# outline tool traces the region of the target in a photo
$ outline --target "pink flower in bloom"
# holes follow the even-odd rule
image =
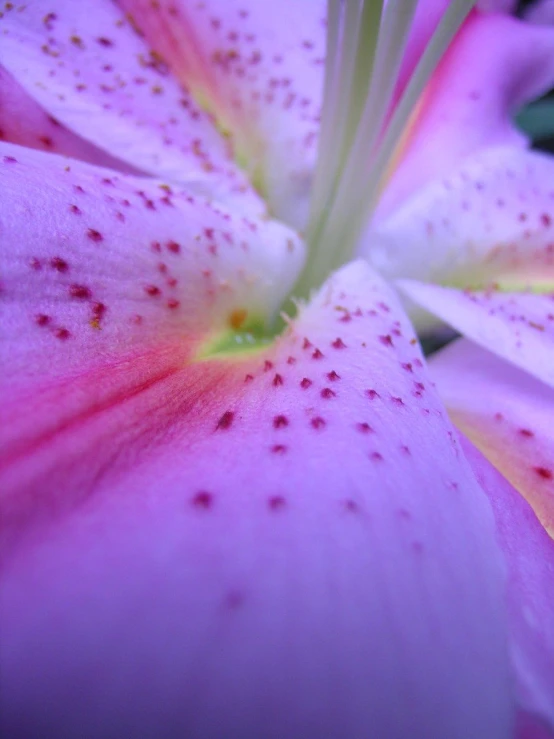
[[[554,608],[552,604],[554,508],[554,162],[533,151],[509,122],[516,108],[545,91],[554,79],[554,31],[499,12],[508,3],[435,0],[378,2],[225,0],[15,0],[0,5],[0,194],[2,389],[0,488],[2,574],[0,590],[0,726],[8,738],[323,737],[540,739],[554,734]],[[415,332],[443,320],[464,336],[426,361]]]

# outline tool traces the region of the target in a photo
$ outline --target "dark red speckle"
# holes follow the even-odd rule
[[[332,343],[332,347],[336,349],[342,349],[347,347],[341,338],[336,338]]]
[[[64,273],[68,271],[69,267],[68,263],[63,259],[59,257],[53,257],[50,261],[50,266],[59,272]]]
[[[309,380],[311,379],[305,377],[305,378],[302,379],[300,383],[300,387],[303,389],[305,389],[309,388],[312,384],[312,380]]]
[[[273,427],[276,429],[283,428],[289,425],[289,422],[287,417],[283,415],[278,415],[274,417],[273,422]]]
[[[35,317],[35,323],[39,326],[45,326],[50,323],[51,319],[51,317],[45,314],[37,314]]]
[[[552,470],[543,466],[538,466],[533,468],[538,476],[542,479],[546,481],[550,481],[554,478],[554,474]]]
[[[316,429],[320,429],[324,427],[326,425],[326,421],[322,417],[318,416],[311,419],[311,426]]]
[[[179,243],[178,243],[174,241],[169,241],[167,244],[167,249],[171,252],[175,254],[181,253],[180,252],[181,248]]]
[[[219,430],[224,430],[228,429],[232,425],[234,418],[234,412],[228,410],[228,411],[224,412],[217,424],[216,429]]]
[[[335,397],[336,397],[336,393],[330,388],[323,388],[320,393],[321,397],[325,399],[329,399]]]
[[[161,292],[159,287],[158,287],[154,285],[148,285],[144,287],[144,292],[151,297],[155,297],[159,296]]]
[[[86,300],[91,297],[91,293],[90,289],[86,286],[78,284],[72,284],[69,288],[69,296],[75,299]]]
[[[211,493],[204,491],[198,491],[193,497],[191,501],[193,507],[203,510],[207,510],[211,508],[213,504],[213,496]]]
[[[272,381],[273,386],[277,387],[278,386],[282,386],[284,383],[283,377],[279,374],[278,373],[274,375],[273,382]]]
[[[286,505],[285,497],[281,496],[273,496],[268,499],[268,507],[273,511],[279,511],[284,509]]]
[[[361,422],[356,425],[357,430],[360,432],[365,434],[370,433],[374,431],[370,424],[366,422]]]
[[[68,329],[63,327],[59,327],[61,328],[56,329],[54,333],[55,337],[63,341],[69,339],[70,335],[70,333]]]
[[[92,241],[96,243],[98,243],[102,242],[104,237],[103,236],[99,231],[95,229],[89,228],[87,231],[87,237]]]

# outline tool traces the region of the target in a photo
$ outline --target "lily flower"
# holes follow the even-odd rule
[[[547,88],[554,78],[554,32],[467,1],[310,2],[237,0],[36,0],[0,9],[0,237],[2,245],[2,411],[0,473],[2,544],[0,659],[0,724],[8,737],[473,737],[530,739],[554,732],[554,608],[548,594],[553,578],[553,331],[553,161],[533,151],[509,122],[512,111]],[[448,322],[465,336],[426,361],[416,335],[437,320]]]

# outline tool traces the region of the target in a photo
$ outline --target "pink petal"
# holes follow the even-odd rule
[[[554,385],[554,365],[553,361],[554,335],[554,295],[543,295],[485,292],[471,292],[425,284],[409,280],[401,280],[397,282],[404,293],[419,305],[439,317],[473,341],[528,372],[549,385]]]
[[[554,390],[525,372],[466,340],[459,340],[431,358],[431,368],[441,397],[455,423],[519,491],[533,508],[545,527],[554,535]]]
[[[160,52],[177,75],[216,117],[222,127],[232,135],[236,155],[271,205],[272,213],[300,227],[306,222],[309,191],[316,153],[325,55],[325,2],[321,0],[282,0],[278,3],[249,0],[210,0],[200,3],[183,0],[160,0],[154,4],[147,0],[118,0],[120,6],[130,13],[152,48]]]
[[[215,335],[234,325],[233,312],[245,310],[244,323],[266,323],[278,310],[302,266],[303,246],[293,232],[275,221],[252,219],[205,198],[200,187],[192,180],[186,188],[170,187],[156,180],[136,178],[77,162],[68,165],[64,158],[6,144],[0,144],[0,173],[2,192],[0,237],[4,240],[2,294],[4,309],[4,340],[10,343],[10,364],[4,377],[19,383],[23,377],[39,374],[56,375],[59,369],[78,368],[117,345],[121,350],[184,338],[207,331]],[[41,365],[44,353],[50,355],[46,369]],[[103,305],[100,316],[94,306],[98,303]],[[70,334],[59,339],[60,330]]]
[[[242,323],[265,323],[276,311],[295,280],[302,263],[303,247],[293,233],[275,222],[249,219],[203,197],[196,188],[171,190],[155,180],[134,178],[76,162],[12,145],[0,144],[0,187],[3,194],[0,216],[0,238],[3,243],[2,293],[3,421],[0,432],[4,464],[18,461],[9,474],[15,485],[22,477],[33,482],[41,470],[28,464],[27,454],[33,449],[43,450],[43,463],[60,471],[50,473],[50,484],[67,487],[63,471],[47,443],[58,430],[79,422],[84,426],[104,408],[125,406],[124,399],[152,386],[154,395],[159,381],[175,373],[200,345]],[[28,498],[16,498],[17,505],[28,505]],[[21,411],[22,405],[34,408],[32,414]],[[5,484],[4,495],[14,486]]]
[[[464,25],[435,73],[422,101],[400,164],[381,203],[381,215],[387,214],[426,183],[446,176],[467,157],[487,147],[505,145],[524,147],[527,141],[512,125],[513,114],[526,102],[540,95],[554,85],[554,29],[536,26],[498,14],[473,13]]]
[[[199,362],[176,373],[163,392],[130,397],[110,436],[110,449],[86,450],[90,427],[61,431],[57,442],[70,453],[72,444],[83,448],[80,474],[66,467],[66,474],[78,482],[91,462],[104,462],[101,473],[88,481],[88,497],[16,541],[6,563],[2,591],[2,709],[8,734],[105,737],[140,736],[232,737],[413,736],[469,736],[503,739],[511,734],[511,695],[505,649],[502,577],[490,509],[468,466],[431,385],[411,328],[389,288],[363,263],[355,263],[331,279],[275,346],[251,358]]]
[[[31,97],[50,115],[84,139],[138,169],[160,176],[186,181],[192,171],[203,171],[232,191],[248,188],[245,178],[230,159],[228,148],[207,114],[203,113],[174,78],[161,58],[151,52],[143,40],[135,33],[129,20],[112,3],[105,0],[57,0],[54,7],[46,0],[35,0],[24,5],[6,8],[0,21],[0,62]]]
[[[512,147],[492,147],[475,154],[444,178],[430,183],[383,220],[375,224],[367,233],[363,247],[372,262],[388,277],[406,277],[465,286],[485,286],[493,282],[509,284],[554,282],[554,158],[537,153],[518,150]]]
[[[508,607],[512,661],[515,670],[517,695],[520,712],[518,739],[549,739],[554,733],[554,605],[552,594],[554,587],[554,543],[544,530],[531,509],[502,476],[468,443],[463,443],[463,448],[492,504],[496,522],[498,541],[504,552],[508,568]]]
[[[54,118],[48,115],[8,72],[0,66],[0,139],[29,147],[62,154],[105,167],[130,172],[131,168],[120,160],[116,159],[97,147],[73,133]]]

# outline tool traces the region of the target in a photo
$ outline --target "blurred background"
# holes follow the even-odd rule
[[[533,140],[535,148],[540,149],[554,153],[554,89],[549,94],[530,105],[518,114],[516,119],[519,125]],[[544,22],[549,21],[554,24],[554,0],[520,0],[518,7],[518,15],[525,16]]]

